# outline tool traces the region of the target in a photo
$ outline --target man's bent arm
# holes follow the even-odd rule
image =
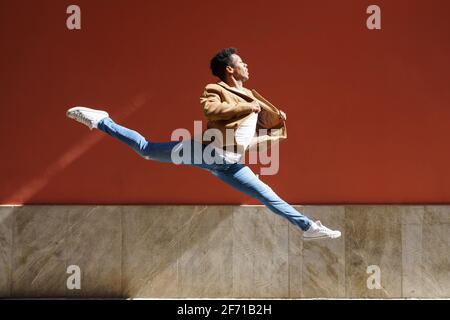
[[[233,104],[222,102],[218,91],[212,88],[207,87],[204,92],[200,99],[201,104],[205,115],[209,120],[228,120],[241,115],[246,114],[253,112],[254,108],[253,104],[245,102]]]

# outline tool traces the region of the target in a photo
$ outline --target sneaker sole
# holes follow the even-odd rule
[[[312,237],[303,237],[303,240],[308,241],[314,240],[327,239],[336,239],[342,236],[340,235],[336,235],[338,236],[328,236]]]
[[[106,111],[89,108],[83,107],[74,107],[67,110],[66,115],[67,117],[72,118],[74,118],[71,116],[73,112],[80,110],[81,111],[88,111],[98,113],[104,115],[105,117],[109,117],[109,115]]]

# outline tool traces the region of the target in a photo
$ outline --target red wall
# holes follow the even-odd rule
[[[193,120],[203,119],[198,98],[205,84],[216,80],[209,73],[209,59],[220,47],[235,46],[249,66],[252,78],[246,85],[256,89],[287,112],[289,139],[281,143],[281,163],[278,175],[261,177],[288,202],[301,204],[340,203],[448,203],[450,199],[450,89],[450,36],[449,1],[400,0],[392,1],[237,1],[219,5],[214,1],[111,0],[39,1],[0,0],[0,131],[1,161],[0,204],[40,203],[180,203],[258,203],[222,183],[209,173],[198,169],[146,161],[125,146],[97,131],[93,131],[65,117],[66,108],[77,105],[105,108],[118,122],[138,130],[150,140],[169,141],[173,128],[193,128]],[[71,4],[80,5],[82,12],[82,31],[69,31],[66,27],[66,7]],[[371,4],[380,5],[382,12],[382,31],[371,31],[366,28],[366,8]]]

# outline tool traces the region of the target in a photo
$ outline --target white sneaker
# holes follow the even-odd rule
[[[84,107],[77,106],[70,109],[66,112],[67,117],[71,118],[77,121],[86,125],[91,129],[96,128],[99,121],[110,116],[107,112],[100,110],[92,109]]]
[[[336,230],[337,231],[334,231],[322,225],[320,221],[316,221],[314,226],[313,224],[308,230],[303,233],[304,239],[305,240],[311,240],[327,238],[331,238],[333,239],[338,238],[341,236],[341,232]]]

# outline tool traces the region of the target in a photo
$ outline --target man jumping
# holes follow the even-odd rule
[[[174,160],[174,155],[183,154],[181,164],[190,165],[209,171],[221,180],[240,191],[258,200],[275,213],[287,219],[302,230],[305,240],[325,238],[337,238],[341,236],[341,232],[332,230],[322,225],[320,221],[314,222],[296,210],[282,199],[266,184],[259,179],[250,168],[240,161],[248,149],[262,150],[267,143],[272,144],[287,138],[286,129],[286,114],[279,110],[255,91],[244,88],[243,83],[249,79],[248,67],[234,48],[227,48],[222,50],[212,58],[210,65],[213,75],[217,76],[221,81],[217,83],[207,85],[200,99],[201,106],[208,121],[207,128],[215,132],[214,139],[205,140],[203,135],[200,139],[196,138],[189,140],[165,142],[153,142],[147,140],[137,132],[116,124],[105,111],[81,107],[70,108],[67,112],[68,117],[86,125],[91,129],[96,128],[126,144],[145,159],[163,162],[180,163]],[[214,161],[205,160],[205,154],[211,154]],[[259,129],[265,129],[264,134],[258,134]],[[232,139],[226,139],[231,131]]]

